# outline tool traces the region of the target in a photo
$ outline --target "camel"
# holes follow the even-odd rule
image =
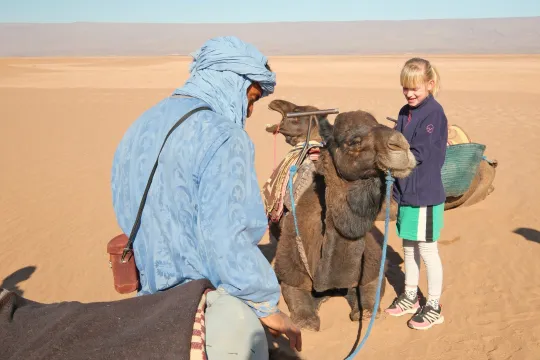
[[[268,125],[265,131],[276,134],[279,133],[285,137],[287,143],[293,146],[305,141],[309,118],[305,117],[289,119],[284,116],[290,112],[312,111],[319,109],[313,106],[300,106],[285,100],[274,100],[269,105],[269,109],[279,112],[282,116],[280,124]],[[470,185],[468,190],[460,196],[456,197],[447,197],[445,203],[445,211],[461,207],[466,207],[471,206],[482,201],[490,194],[494,191],[493,182],[496,174],[497,160],[491,161],[485,159],[480,162],[477,172]],[[449,127],[449,138],[451,133],[457,129],[463,134],[461,139],[454,143],[470,142],[470,140],[464,132],[456,126]],[[391,201],[390,220],[396,220],[397,214],[397,204],[394,198]],[[311,133],[310,139],[317,141],[322,141],[316,125]],[[378,221],[384,220],[386,208],[385,203],[377,218]],[[290,210],[290,199],[285,198],[285,204]],[[390,118],[387,118],[389,120],[396,121]]]
[[[293,218],[290,212],[279,220],[280,225],[272,230],[277,240],[275,271],[281,286],[282,294],[291,314],[291,318],[300,328],[320,331],[320,320],[317,313],[320,305],[335,291],[341,291],[351,308],[350,319],[357,322],[362,317],[370,316],[375,302],[382,249],[370,232],[385,197],[385,171],[390,170],[395,178],[405,178],[414,169],[416,162],[407,142],[403,135],[393,129],[379,124],[371,114],[363,111],[353,111],[339,114],[332,126],[325,117],[319,117],[317,122],[318,136],[325,144],[320,150],[319,160],[314,161],[315,169],[313,181],[295,201],[301,246],[298,246]],[[290,125],[285,123],[281,129],[290,143],[294,143],[297,136],[294,132],[297,123],[293,120]],[[376,311],[376,316],[380,316],[380,307]],[[381,290],[384,295],[385,281]]]

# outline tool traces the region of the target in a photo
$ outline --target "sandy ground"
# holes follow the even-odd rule
[[[151,58],[110,58],[75,59],[0,59],[0,285],[18,290],[31,299],[44,302],[75,300],[86,302],[121,299],[113,289],[105,243],[119,231],[112,208],[109,179],[113,153],[124,131],[142,112],[183,83],[188,74],[188,59],[175,57]],[[494,193],[481,203],[471,207],[447,212],[440,248],[444,269],[443,303],[446,323],[425,332],[408,330],[405,318],[380,318],[358,359],[538,359],[540,355],[540,260],[540,207],[537,187],[540,174],[540,56],[428,56],[439,68],[443,80],[440,98],[450,122],[463,126],[474,140],[487,145],[486,155],[499,161]],[[395,117],[403,102],[399,84],[399,70],[407,56],[380,56],[376,57],[319,57],[271,58],[271,65],[278,74],[278,84],[275,95],[260,101],[246,127],[255,142],[258,179],[263,184],[273,168],[273,137],[264,131],[264,124],[279,121],[278,114],[267,109],[268,101],[279,98],[320,107],[339,107],[341,111],[356,109],[370,110],[382,123],[387,115]],[[333,298],[321,307],[322,330],[318,333],[304,331],[304,359],[343,359],[350,351],[358,335],[360,324],[349,321],[347,304],[343,298]],[[400,272],[402,249],[392,223],[389,245],[397,252],[394,270]],[[289,148],[280,137],[277,143],[277,155],[282,157]],[[381,303],[388,306],[395,294],[391,285]],[[422,266],[421,287],[426,293],[425,272]]]

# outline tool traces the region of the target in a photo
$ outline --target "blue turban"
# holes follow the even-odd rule
[[[267,58],[252,45],[248,44],[233,36],[211,38],[198,50],[191,54],[193,61],[190,67],[190,77],[182,87],[175,90],[174,94],[192,96],[204,101],[214,109],[217,113],[230,119],[244,128],[248,108],[247,89],[253,82],[257,82],[263,90],[263,97],[272,94],[276,85],[276,74],[266,68]]]

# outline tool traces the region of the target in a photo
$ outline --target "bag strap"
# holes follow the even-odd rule
[[[127,262],[124,259],[128,252],[132,251],[132,246],[137,233],[140,227],[142,214],[146,200],[153,178],[154,174],[156,170],[161,152],[168,138],[171,134],[182,122],[195,113],[202,110],[211,110],[211,108],[205,106],[203,107],[199,107],[192,110],[179,119],[175,124],[169,131],[165,138],[163,143],[159,151],[158,155],[151,172],[139,207],[135,222],[132,229],[130,234],[129,239],[122,253],[121,262],[123,263]]]

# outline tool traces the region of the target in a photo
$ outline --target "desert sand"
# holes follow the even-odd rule
[[[111,206],[110,172],[114,151],[125,130],[141,113],[182,84],[188,75],[189,59],[184,57],[136,58],[107,57],[103,58],[0,58],[0,286],[20,291],[25,297],[42,302],[75,300],[84,302],[122,299],[113,289],[106,248],[107,242],[120,231]],[[442,301],[446,322],[426,332],[410,330],[406,325],[406,318],[381,318],[376,321],[370,338],[358,357],[364,359],[538,359],[540,355],[540,260],[540,197],[537,190],[540,173],[540,56],[513,55],[499,56],[426,56],[438,67],[442,77],[442,89],[439,98],[451,123],[463,126],[474,141],[487,145],[486,156],[499,161],[494,192],[480,204],[446,212],[440,249],[444,270]],[[399,70],[408,56],[322,57],[271,57],[271,65],[277,73],[278,85],[274,95],[259,102],[246,127],[256,146],[256,170],[261,187],[273,169],[273,136],[264,131],[265,124],[279,121],[279,114],[266,108],[270,100],[279,99],[326,108],[338,107],[342,111],[361,109],[371,111],[381,123],[388,116],[395,117],[404,103],[399,84]],[[343,359],[351,350],[357,338],[360,324],[351,322],[348,317],[349,309],[344,298],[333,298],[321,307],[322,330],[317,333],[304,331],[304,349],[300,355],[306,359]],[[402,272],[402,247],[391,222],[389,240],[393,274]],[[290,148],[280,136],[277,140],[277,155],[280,159]],[[386,307],[396,294],[390,283],[381,304]],[[427,292],[425,270],[422,265],[420,284],[422,291]],[[270,242],[266,234],[261,245]],[[382,222],[375,225],[381,230],[385,228]],[[287,312],[283,300],[279,306]],[[363,335],[368,322],[363,321]]]

